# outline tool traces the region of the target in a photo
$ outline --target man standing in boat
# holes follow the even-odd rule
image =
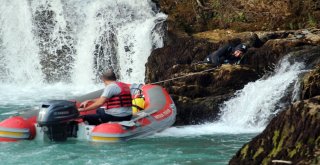
[[[244,53],[248,52],[247,51],[247,46],[243,44],[240,44],[236,46],[233,46],[232,44],[228,44],[220,48],[216,51],[210,54],[205,58],[204,63],[211,63],[216,66],[219,66],[223,64],[242,64],[244,61]]]
[[[105,122],[114,121],[126,121],[131,120],[132,116],[132,100],[129,86],[124,83],[116,81],[117,79],[115,74],[112,70],[108,70],[102,74],[101,79],[106,86],[100,98],[99,98],[91,105],[87,107],[79,109],[79,111],[88,111],[92,110],[97,109],[97,113],[95,114],[85,115],[83,119],[91,125],[97,125]]]

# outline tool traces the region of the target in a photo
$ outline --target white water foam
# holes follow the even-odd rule
[[[18,83],[23,84],[29,82],[38,83],[43,81],[39,57],[39,50],[35,39],[33,33],[32,13],[27,0],[2,0],[0,6],[0,72],[0,82],[14,83]]]
[[[178,127],[170,128],[156,135],[157,136],[195,136],[199,135],[222,134],[257,133],[262,131],[265,127],[272,116],[276,115],[279,110],[282,110],[277,105],[281,98],[285,96],[289,86],[294,84],[298,77],[304,67],[303,63],[291,63],[285,58],[279,65],[274,74],[266,78],[264,78],[248,84],[241,90],[236,93],[235,97],[225,102],[221,107],[222,112],[219,121],[213,123],[209,123],[201,125]]]

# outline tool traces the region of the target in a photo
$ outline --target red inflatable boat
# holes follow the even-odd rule
[[[0,122],[0,141],[7,142],[22,140],[40,140],[63,141],[70,139],[75,139],[99,142],[113,142],[124,141],[153,134],[169,127],[175,122],[176,112],[176,108],[174,103],[166,90],[159,86],[155,85],[150,85],[132,84],[130,87],[133,96],[139,93],[145,99],[145,109],[135,114],[131,121],[115,122],[104,123],[99,125],[87,125],[81,118],[82,115],[95,113],[95,110],[87,112],[83,112],[79,113],[77,109],[85,102],[87,104],[101,95],[102,90],[91,93],[75,99],[75,101],[57,100],[49,101],[41,106],[41,108],[37,110],[31,110],[20,113],[19,116],[14,116]]]

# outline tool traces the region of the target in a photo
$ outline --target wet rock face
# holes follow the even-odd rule
[[[153,0],[160,8],[161,10],[169,15],[168,22],[169,26],[169,30],[178,31],[183,31],[189,33],[189,34],[202,31],[206,31],[212,29],[223,29],[227,28],[239,31],[275,30],[278,29],[299,29],[307,27],[314,27],[319,26],[320,11],[319,6],[319,2],[314,0],[308,0],[304,1],[296,0],[277,0],[273,1],[269,0],[252,1],[242,0],[176,0],[177,1],[169,0]]]
[[[195,64],[198,62],[203,60],[211,51],[220,48],[218,47],[224,43],[211,43],[202,39],[196,39],[192,37],[171,37],[170,44],[168,44],[164,47],[153,51],[146,65],[146,83],[152,83],[177,77],[184,77],[179,79],[158,84],[165,87],[169,92],[177,105],[178,111],[178,115],[176,125],[197,124],[207,121],[211,121],[217,118],[219,113],[219,105],[229,98],[232,97],[235,91],[240,89],[249,82],[258,79],[258,75],[254,70],[247,67],[225,65],[220,68],[215,69],[209,64]],[[237,40],[235,41],[231,40],[225,42],[240,42]],[[211,71],[205,71],[209,69]]]
[[[250,142],[244,145],[230,161],[230,165],[251,164],[272,164],[272,160],[283,160],[290,161],[294,164],[320,164],[320,156],[319,152],[320,142],[320,96],[312,98],[294,103],[288,110],[282,112],[272,120],[264,131]]]
[[[219,45],[214,45],[204,40],[196,40],[190,37],[176,38],[178,37],[172,37],[169,45],[168,45],[163,48],[158,49],[154,50],[150,56],[149,55],[148,61],[146,65],[146,82],[154,82],[162,80],[171,77],[172,73],[168,72],[168,69],[172,68],[175,65],[179,64],[181,65],[186,64],[190,64],[195,61],[201,61],[213,48],[217,49]]]
[[[47,9],[43,6],[40,6],[34,14],[34,17],[36,32],[39,41],[40,55],[40,61],[45,78],[47,82],[65,81],[69,82],[71,77],[70,72],[73,66],[72,64],[74,61],[74,55],[76,51],[73,45],[75,44],[73,39],[71,35],[70,36],[71,30],[68,25],[65,30],[60,28],[56,34],[54,34],[55,29],[57,25],[56,15],[57,15],[54,11]]]
[[[315,96],[320,95],[320,65],[318,65],[316,69],[306,74],[303,79],[302,86],[302,97],[303,99],[307,99]]]

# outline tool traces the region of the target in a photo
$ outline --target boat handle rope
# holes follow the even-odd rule
[[[183,76],[176,77],[164,80],[156,82],[150,83],[149,84],[153,85],[160,84],[166,82],[172,81],[175,80],[180,79],[191,76],[202,73],[211,71],[216,69],[218,67],[213,67],[215,68],[212,68],[205,70],[193,73],[188,74]]]

